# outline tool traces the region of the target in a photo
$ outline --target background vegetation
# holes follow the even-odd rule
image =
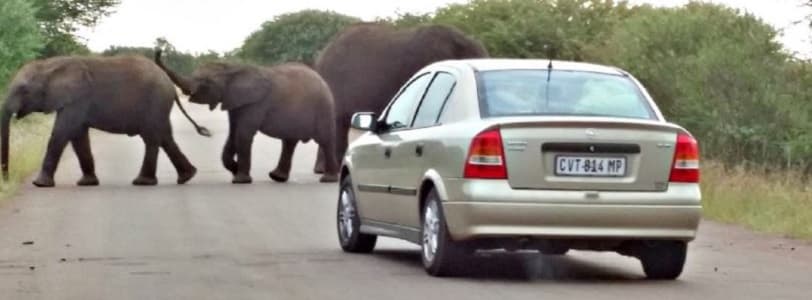
[[[494,57],[551,58],[594,62],[614,65],[630,71],[644,83],[669,119],[686,127],[699,138],[705,160],[703,184],[706,213],[709,217],[725,221],[744,223],[759,229],[812,238],[812,218],[807,214],[812,203],[808,189],[812,166],[812,63],[787,53],[776,40],[780,32],[755,16],[721,5],[698,2],[676,7],[657,7],[610,0],[473,0],[467,3],[446,6],[428,14],[406,14],[378,21],[405,28],[428,24],[451,24],[483,42]],[[0,88],[22,63],[36,57],[89,52],[75,33],[80,26],[91,26],[113,11],[120,0],[2,0],[0,6]],[[167,64],[186,74],[203,62],[223,59],[267,65],[290,61],[311,63],[333,34],[360,19],[330,11],[306,10],[271,18],[246,39],[245,43],[230,53],[185,53],[178,51],[165,39],[156,39],[156,46],[165,48]],[[113,46],[100,54],[136,53],[151,57],[153,48]],[[798,0],[798,4],[812,6],[812,0]]]
[[[292,61],[303,62],[309,65],[313,63],[318,51],[324,47],[332,36],[345,26],[359,22],[360,19],[330,12],[314,10],[306,10],[295,13],[281,15],[263,24],[260,30],[255,32],[248,37],[242,47],[238,49],[237,56],[249,62],[263,64],[274,64]]]
[[[94,27],[100,19],[113,13],[116,6],[120,4],[120,0],[28,0],[36,9],[34,15],[40,26],[42,35],[45,37],[43,46],[38,53],[40,57],[49,57],[68,54],[86,54],[90,53],[83,40],[75,34],[80,27]]]
[[[45,44],[37,20],[34,16],[36,9],[26,0],[2,0],[0,4],[0,95],[5,95],[5,89],[8,81],[22,64],[36,57]],[[16,183],[26,176],[38,166],[42,155],[47,127],[43,117],[39,116],[14,124],[11,149],[15,154],[15,162],[11,164],[10,181],[0,183],[0,199],[13,192],[16,187]]]

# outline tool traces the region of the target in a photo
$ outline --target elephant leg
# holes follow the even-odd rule
[[[53,187],[55,184],[53,177],[57,168],[63,152],[65,148],[70,140],[69,136],[63,132],[65,130],[57,130],[58,126],[60,122],[55,122],[55,129],[50,138],[47,147],[46,153],[40,173],[33,183],[36,187]]]
[[[325,170],[324,157],[324,149],[320,146],[319,146],[316,160],[313,171],[316,174],[323,174]]]
[[[157,162],[157,158],[159,150],[159,145],[150,139],[144,138],[145,148],[145,153],[142,165],[141,170],[137,178],[133,180],[132,184],[141,186],[154,185],[158,183],[156,175]]]
[[[256,130],[242,130],[242,132],[238,132],[235,134],[234,145],[236,149],[237,157],[237,171],[233,178],[232,183],[239,184],[247,184],[252,182],[252,179],[250,175],[251,161],[251,154],[253,140]]]
[[[336,139],[334,142],[334,158],[336,161],[343,159],[348,146],[349,132],[349,123],[345,122],[338,122],[336,128]]]
[[[71,144],[77,156],[83,175],[81,179],[76,184],[80,186],[95,186],[100,184],[95,173],[95,167],[90,145],[88,128],[84,128],[79,136],[71,140]]]
[[[181,151],[171,134],[165,138],[161,146],[166,153],[178,173],[177,184],[184,184],[194,177],[197,171],[196,167],[190,163],[186,156]]]
[[[82,132],[81,128],[75,120],[77,120],[79,111],[69,107],[58,113],[56,118],[51,136],[48,143],[45,156],[40,173],[33,183],[36,187],[53,187],[55,183],[53,178],[64,150],[68,143],[75,138],[79,137]]]
[[[224,167],[234,175],[236,175],[238,169],[238,165],[234,158],[236,154],[235,139],[233,134],[229,133],[224,145],[221,157],[222,162]]]
[[[287,139],[283,141],[282,152],[279,158],[278,165],[269,175],[271,179],[277,182],[287,182],[291,168],[293,155],[295,151],[298,141],[294,139]]]
[[[335,142],[330,135],[327,137],[323,137],[316,142],[319,143],[321,149],[324,149],[324,159],[325,171],[321,178],[320,177],[320,182],[326,183],[327,182],[338,182],[338,170],[337,161],[334,152]]]

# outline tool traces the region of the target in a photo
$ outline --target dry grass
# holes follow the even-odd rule
[[[718,221],[745,225],[755,230],[783,235],[795,238],[812,239],[812,184],[802,182],[800,174],[795,172],[785,172],[769,174],[758,173],[741,169],[742,168],[726,171],[720,165],[712,163],[704,163],[702,170],[703,211],[706,217]]]
[[[24,119],[12,121],[10,150],[9,161],[10,159],[9,181],[2,181],[0,184],[0,200],[5,199],[14,194],[22,181],[27,179],[31,173],[38,169],[43,158],[45,148],[52,125],[53,116],[36,115],[32,115]]]

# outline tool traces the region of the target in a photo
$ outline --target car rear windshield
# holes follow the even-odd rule
[[[552,70],[543,69],[539,70],[508,70],[486,71],[479,73],[480,99],[484,117],[542,115],[566,115],[615,117],[645,119],[656,119],[651,108],[634,82],[625,76],[583,71]]]

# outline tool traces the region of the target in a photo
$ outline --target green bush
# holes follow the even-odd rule
[[[487,47],[490,55],[498,57],[533,58],[541,57],[574,60],[584,60],[589,58],[588,46],[597,43],[610,33],[613,27],[629,14],[629,8],[625,3],[606,0],[474,0],[467,4],[455,4],[439,9],[431,22],[452,25],[481,40]]]
[[[27,0],[4,0],[0,2],[0,93],[4,90],[8,81],[20,66],[37,55],[37,51],[42,48],[42,41],[37,23],[34,17],[34,10]]]
[[[720,5],[697,3],[691,3],[678,8],[638,9],[635,14],[618,24],[605,42],[595,46],[598,60],[629,70],[645,84],[668,118],[686,127],[700,138],[706,157],[724,161],[728,166],[743,164],[786,165],[785,147],[799,135],[792,129],[806,126],[799,117],[790,114],[799,105],[810,106],[796,100],[809,98],[796,90],[799,80],[789,75],[791,71],[799,72],[799,63],[791,60],[776,41],[777,31],[756,17]]]
[[[328,11],[307,10],[294,13],[281,15],[263,24],[261,29],[250,35],[238,52],[237,56],[249,62],[268,65],[286,62],[302,62],[308,64],[312,64],[318,51],[326,45],[331,37],[348,25],[360,21],[359,19]]]
[[[23,64],[37,56],[39,51],[43,46],[38,25],[34,16],[35,11],[27,0],[1,0],[0,5],[0,102],[5,101],[5,90],[10,79]],[[47,140],[47,133],[49,125],[46,121],[48,118],[40,115],[13,122],[12,135],[10,149],[16,155],[9,171],[10,181],[0,180],[0,200],[5,198],[16,190],[18,182],[35,170],[39,163]]]
[[[173,50],[165,51],[162,57],[167,66],[181,74],[187,75],[191,73],[196,66],[196,61],[195,56],[187,53],[180,52]],[[131,55],[141,55],[151,60],[154,58],[155,48],[140,47],[112,46],[102,52],[102,56],[111,56],[128,54]]]
[[[212,51],[196,56],[192,54],[179,51],[169,42],[164,38],[158,38],[156,41],[156,48],[160,48],[164,50],[162,58],[166,65],[180,74],[190,75],[197,66],[203,63],[218,60],[220,59],[220,55]],[[128,54],[131,55],[142,55],[152,60],[155,53],[155,48],[141,47],[112,46],[101,53],[104,56],[111,56]]]
[[[643,82],[668,119],[685,126],[700,138],[705,157],[723,161],[727,167],[742,165],[771,170],[781,168],[804,168],[805,174],[812,175],[812,76],[809,62],[796,60],[784,52],[777,41],[778,31],[757,17],[722,5],[695,2],[672,8],[643,5],[633,6],[623,1],[601,0],[474,0],[465,4],[453,4],[426,15],[404,14],[400,18],[384,20],[398,26],[413,26],[425,23],[436,23],[452,25],[483,41],[493,57],[552,58],[610,64],[628,70]]]

